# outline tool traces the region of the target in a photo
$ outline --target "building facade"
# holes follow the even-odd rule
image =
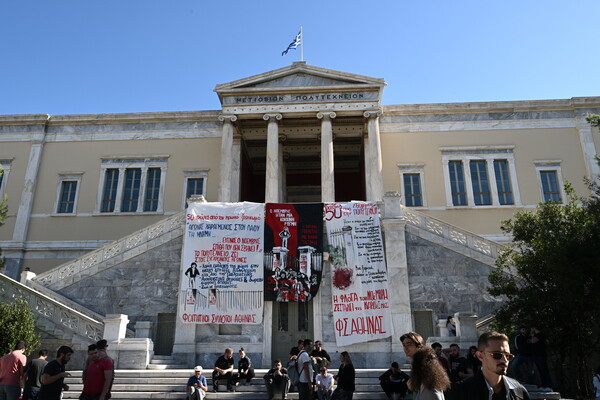
[[[534,208],[539,202],[549,200],[566,201],[563,185],[569,181],[580,195],[588,193],[582,177],[597,177],[600,170],[594,158],[600,139],[597,130],[585,122],[587,113],[600,113],[600,97],[526,101],[405,105],[382,105],[384,80],[321,68],[298,62],[291,66],[216,86],[215,91],[222,104],[221,110],[181,112],[82,115],[0,115],[0,164],[4,171],[0,181],[0,194],[8,196],[8,219],[0,231],[0,243],[5,259],[5,274],[16,279],[26,267],[40,276],[48,276],[57,267],[174,216],[185,209],[188,197],[201,194],[209,201],[299,202],[364,200],[384,202],[385,197],[398,200],[415,220],[403,228],[402,245],[386,240],[388,265],[398,262],[408,269],[396,277],[407,291],[397,300],[405,309],[397,315],[397,330],[417,326],[415,311],[431,311],[434,319],[456,311],[472,311],[480,315],[491,312],[499,300],[486,300],[485,281],[494,257],[482,261],[470,253],[444,244],[446,239],[432,239],[424,230],[439,223],[439,229],[501,242],[509,240],[500,230],[500,222],[520,210]],[[170,343],[189,355],[192,343],[208,343],[216,333],[241,344],[240,334],[270,359],[278,329],[277,315],[309,316],[312,331],[328,342],[326,293],[317,304],[272,304],[265,308],[270,315],[265,325],[242,332],[240,327],[200,327],[191,333],[178,326]],[[169,258],[165,260],[150,252],[135,266],[104,268],[103,279],[122,280],[123,288],[146,285],[140,277],[127,278],[133,267],[145,271],[145,277],[164,264],[157,282],[168,282],[179,267],[177,240],[163,242]],[[175,302],[150,300],[156,307],[142,312],[113,306],[119,294],[105,294],[106,304],[86,297],[86,280],[74,285],[57,285],[53,288],[103,313],[126,312],[133,321],[149,318],[158,326],[160,314],[172,314]],[[475,275],[482,287],[470,293],[464,281]],[[279,342],[281,349],[294,340],[287,332]],[[426,221],[420,229],[416,221],[419,217]],[[387,223],[393,224],[395,214],[391,213]],[[153,328],[155,342],[160,328]],[[398,256],[394,246],[403,247]]]

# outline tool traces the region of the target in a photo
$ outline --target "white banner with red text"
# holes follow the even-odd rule
[[[264,204],[243,202],[245,203],[191,203],[187,209],[183,245],[179,298],[179,317],[183,323],[212,324],[262,324],[264,302],[263,297],[264,274],[263,263],[264,239]]]
[[[345,346],[390,337],[392,333],[392,323],[388,297],[388,278],[385,261],[378,206],[373,202],[351,202],[347,203],[325,203],[325,219],[331,265],[331,274],[334,330],[337,346]]]

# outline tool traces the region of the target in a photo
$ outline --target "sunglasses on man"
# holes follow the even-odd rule
[[[487,353],[491,355],[493,359],[497,360],[501,360],[504,356],[509,362],[512,361],[515,357],[513,354],[501,352],[485,352],[483,353]]]

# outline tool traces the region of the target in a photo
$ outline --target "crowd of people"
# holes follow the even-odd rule
[[[530,330],[523,326],[514,340],[513,356],[507,335],[496,332],[486,332],[479,337],[477,345],[470,347],[465,358],[457,344],[451,344],[446,351],[437,341],[428,348],[419,334],[410,331],[399,338],[405,353],[411,363],[410,376],[401,370],[398,362],[393,362],[390,368],[379,377],[381,387],[389,400],[403,400],[409,390],[414,400],[529,399],[529,394],[519,381],[527,381],[534,365],[540,375],[542,391],[550,391],[551,380],[545,357],[545,337],[535,325]],[[301,340],[289,352],[287,369],[280,360],[274,360],[273,367],[262,377],[270,400],[286,399],[289,391],[296,388],[300,400],[312,400],[316,394],[319,400],[352,400],[355,389],[355,371],[350,354],[346,351],[340,352],[340,362],[337,374],[330,374],[331,358],[320,341]],[[19,340],[13,351],[0,359],[0,400],[61,400],[63,390],[69,390],[63,380],[71,375],[64,369],[74,351],[68,346],[60,346],[53,361],[47,362],[48,350],[42,349],[28,361],[26,357],[27,343]],[[114,362],[107,354],[108,341],[102,340],[88,346],[87,358],[82,374],[83,388],[79,400],[108,400],[114,379]],[[233,349],[228,348],[215,362],[212,374],[213,391],[217,393],[220,384],[226,385],[228,391],[234,391],[237,385],[248,385],[256,375],[251,359],[243,348],[239,348],[237,372],[234,372]],[[203,400],[209,390],[202,366],[196,366],[186,385],[189,400]],[[600,394],[600,368],[593,379],[595,388]]]
[[[25,354],[27,350],[27,342],[19,341],[16,345],[14,350],[0,359],[0,400],[61,400],[62,392],[69,389],[68,385],[64,383],[65,378],[71,376],[66,370],[66,366],[74,352],[72,348],[62,345],[57,351],[55,360],[47,361],[49,352],[45,349],[38,350],[37,357],[27,361]],[[82,374],[83,388],[79,400],[108,400],[114,377],[114,361],[105,353],[108,345],[106,340],[102,340],[88,346],[88,357]]]

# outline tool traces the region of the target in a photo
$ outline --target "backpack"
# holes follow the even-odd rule
[[[297,386],[300,380],[300,377],[304,369],[304,365],[303,364],[301,369],[299,369],[298,364],[299,358],[302,353],[307,353],[303,350],[298,354],[298,358],[289,362],[287,370],[291,385]]]

